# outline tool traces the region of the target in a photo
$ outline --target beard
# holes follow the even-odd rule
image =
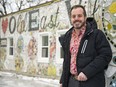
[[[80,29],[85,25],[85,21],[82,22],[82,21],[77,20],[73,22],[73,25],[75,29]]]

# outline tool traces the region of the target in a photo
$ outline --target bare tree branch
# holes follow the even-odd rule
[[[22,4],[21,6],[22,2],[21,0],[18,6],[18,1],[16,4],[18,8],[18,11],[22,10],[21,9]]]
[[[23,1],[20,1],[18,12],[19,10],[20,12],[22,5],[23,7],[22,3],[23,5]]]
[[[3,15],[4,15],[3,11],[0,10],[0,14]]]
[[[13,1],[9,0],[0,0],[0,5],[2,6],[3,10],[0,11],[0,15],[5,15],[12,12],[16,11],[20,11],[20,10],[34,6],[38,5],[38,4],[47,2],[51,1],[55,1],[53,0],[13,0],[15,1],[11,0]],[[81,3],[81,0],[80,1]],[[16,6],[14,6],[14,5],[15,5]],[[15,7],[15,10],[14,8]]]
[[[3,7],[4,13],[7,14],[6,8],[5,4],[6,6],[6,2],[3,0],[0,1],[0,2]],[[2,11],[2,13],[3,13],[3,12]]]

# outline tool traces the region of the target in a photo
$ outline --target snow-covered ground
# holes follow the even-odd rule
[[[19,75],[15,73],[3,72],[0,71],[0,87],[59,87],[59,80],[54,79],[50,79],[37,77],[30,77],[22,75]]]

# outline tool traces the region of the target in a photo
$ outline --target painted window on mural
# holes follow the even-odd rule
[[[9,55],[13,55],[13,38],[9,38]]]
[[[46,57],[47,59],[48,55],[48,36],[42,36],[42,57]]]

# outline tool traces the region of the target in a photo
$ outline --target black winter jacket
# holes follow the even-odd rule
[[[77,56],[76,62],[77,66],[77,69],[78,73],[82,72],[87,76],[88,80],[86,81],[80,81],[79,83],[79,87],[105,87],[105,80],[104,71],[108,65],[112,57],[112,53],[111,48],[108,41],[107,40],[104,34],[101,30],[97,29],[97,25],[96,21],[92,18],[88,18],[86,22],[86,24],[87,24],[85,33],[82,39],[81,40],[79,50]],[[64,56],[63,69],[61,77],[60,82],[61,83],[63,87],[68,87],[68,85],[69,79],[71,75],[70,70],[70,61],[71,57],[69,49],[70,47],[71,34],[73,29],[73,26],[71,29],[67,31],[64,35],[59,38],[59,40],[61,44],[64,51]]]

